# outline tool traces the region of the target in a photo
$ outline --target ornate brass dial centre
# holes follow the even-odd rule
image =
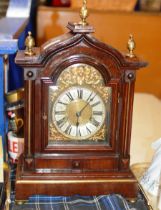
[[[81,100],[77,100],[72,102],[67,106],[67,109],[66,114],[67,112],[67,117],[69,121],[72,125],[76,125],[78,122],[80,126],[81,125],[85,124],[90,121],[90,120],[92,116],[92,109],[90,105],[85,101]]]

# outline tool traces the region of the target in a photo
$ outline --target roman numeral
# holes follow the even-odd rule
[[[92,117],[91,122],[95,127],[98,127],[100,124],[100,122],[99,122],[93,118]]]
[[[91,93],[87,99],[87,102],[89,102],[93,101],[96,95],[96,94],[93,96],[92,97],[93,93],[92,91]]]
[[[70,135],[70,134],[72,130],[72,126],[69,124],[65,130],[65,133],[69,135]]]
[[[74,99],[70,92],[66,93],[66,94],[71,102],[72,101],[74,100]]]
[[[101,111],[93,111],[93,115],[98,115],[99,116],[103,115],[103,112]]]
[[[91,130],[86,126],[87,133],[90,134],[91,134]]]
[[[65,115],[66,112],[64,111],[55,111],[55,115]]]
[[[81,89],[77,89],[78,98],[81,99],[83,98],[83,90]]]
[[[63,101],[58,101],[58,103],[66,106],[68,104],[63,102],[61,102]]]
[[[57,121],[56,121],[58,126],[61,128],[62,126],[63,128],[63,126],[66,122],[67,121],[67,117],[63,117],[63,118]]]
[[[93,107],[98,106],[96,105],[100,104],[100,101],[97,102],[91,105]]]
[[[76,127],[76,136],[81,136],[81,133],[80,128]]]

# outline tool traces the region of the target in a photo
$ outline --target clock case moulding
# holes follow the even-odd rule
[[[24,152],[20,157],[18,161],[16,180],[16,200],[26,200],[29,196],[34,194],[57,195],[72,195],[76,194],[85,195],[94,195],[114,193],[118,193],[129,198],[136,198],[138,191],[138,184],[129,167],[130,159],[129,153],[130,149],[132,118],[135,80],[136,76],[136,70],[147,65],[147,63],[139,60],[136,56],[131,58],[122,54],[117,50],[108,45],[101,42],[92,36],[93,31],[93,26],[68,23],[69,33],[50,40],[40,47],[33,48],[34,55],[30,56],[25,55],[25,51],[18,51],[15,61],[19,65],[24,68],[25,92],[25,145]],[[57,80],[65,68],[78,63],[89,65],[98,70],[104,80],[104,85],[112,87],[112,99],[110,129],[109,145],[68,145],[48,146],[47,121],[49,116],[45,111],[48,106],[48,92],[46,87],[51,84],[56,85]]]

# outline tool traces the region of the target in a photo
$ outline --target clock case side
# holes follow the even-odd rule
[[[23,51],[18,52],[16,59],[16,63],[24,67],[25,89],[25,149],[24,154],[20,157],[17,178],[17,200],[30,194],[30,192],[20,195],[20,189],[22,189],[23,184],[20,185],[19,181],[29,179],[30,176],[34,180],[39,179],[39,175],[35,173],[35,168],[47,168],[47,161],[52,160],[54,156],[58,154],[60,162],[55,163],[62,167],[66,166],[66,162],[63,162],[63,155],[65,155],[67,159],[70,159],[71,171],[74,180],[82,176],[82,168],[84,164],[81,163],[88,150],[88,158],[90,155],[90,164],[93,165],[96,160],[99,162],[103,159],[103,163],[107,169],[110,165],[110,170],[102,170],[96,174],[96,168],[93,170],[92,175],[85,172],[87,179],[94,179],[94,176],[101,180],[105,177],[108,179],[114,178],[115,180],[121,177],[121,179],[130,179],[132,184],[131,186],[132,192],[128,192],[128,188],[121,191],[121,185],[119,190],[115,183],[112,188],[112,191],[108,189],[108,185],[103,191],[121,193],[128,197],[132,197],[136,195],[137,190],[136,181],[129,169],[129,162],[130,160],[129,153],[131,134],[132,111],[136,70],[146,65],[146,63],[140,61],[135,57],[130,59],[111,47],[97,40],[87,30],[75,33],[73,31],[58,38],[50,41],[45,44],[40,48],[35,48],[34,50],[36,54],[31,57],[26,57]],[[50,84],[56,84],[57,79],[65,67],[78,63],[85,63],[94,66],[99,70],[104,79],[105,85],[113,85],[115,91],[113,99],[114,100],[113,129],[111,140],[112,145],[111,149],[101,148],[85,149],[85,153],[83,154],[84,151],[77,148],[64,151],[59,147],[52,157],[53,150],[51,149],[44,150],[46,144],[42,136],[45,124],[46,116],[42,104],[46,103],[47,97],[42,86]],[[63,193],[63,187],[61,193],[62,194],[68,194],[79,193],[80,184],[78,187],[71,189],[67,193]],[[50,179],[48,175],[42,171],[42,175],[43,179]],[[67,173],[63,175],[59,175],[66,179],[72,179]],[[102,193],[100,189],[92,191],[97,194]],[[42,192],[37,185],[36,188],[40,193]],[[108,163],[111,157],[115,158],[112,161]],[[51,190],[48,190],[47,194],[51,194]],[[92,194],[91,187],[88,192]],[[54,177],[56,180],[61,178]]]

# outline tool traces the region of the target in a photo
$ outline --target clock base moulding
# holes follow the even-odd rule
[[[116,193],[120,194],[130,199],[136,199],[138,192],[138,185],[137,181],[131,171],[101,172],[82,172],[78,169],[71,169],[71,171],[66,173],[56,172],[50,173],[49,170],[46,170],[46,173],[41,173],[34,171],[23,171],[22,163],[21,165],[20,162],[24,158],[21,156],[18,166],[17,170],[16,181],[16,200],[19,201],[28,199],[28,197],[34,194],[40,194],[60,196],[70,196],[78,194],[84,196],[91,195],[95,195]]]

